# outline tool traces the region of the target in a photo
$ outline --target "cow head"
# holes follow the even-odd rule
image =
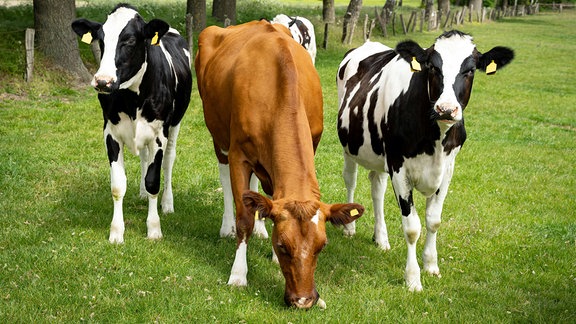
[[[75,20],[72,24],[72,29],[80,36],[84,42],[90,43],[95,40],[99,41],[102,54],[100,66],[93,78],[91,84],[99,93],[110,93],[118,89],[130,89],[138,93],[138,87],[146,70],[147,64],[147,53],[149,46],[159,44],[161,37],[168,31],[169,26],[165,21],[155,19],[146,24],[134,7],[123,4],[117,6],[109,15],[104,24],[83,19]]]
[[[438,37],[433,46],[427,49],[423,49],[416,43],[412,41],[407,41],[399,43],[396,48],[396,52],[411,65],[412,71],[427,74],[428,86],[428,92],[433,109],[432,114],[433,118],[450,125],[462,120],[462,114],[469,100],[471,92],[475,70],[479,69],[489,74],[495,73],[497,69],[507,65],[514,57],[514,53],[511,49],[504,47],[496,47],[485,53],[480,53],[476,48],[471,36],[458,31],[449,31]]]
[[[327,243],[325,224],[330,222],[336,225],[346,224],[359,218],[364,213],[364,207],[358,204],[335,204],[331,205],[316,201],[307,201],[303,202],[286,199],[281,199],[273,201],[255,192],[248,191],[243,194],[243,202],[248,212],[258,217],[271,219],[274,223],[272,238],[273,248],[278,258],[285,281],[285,291],[284,300],[287,305],[306,309],[312,307],[319,299],[314,280],[314,274],[317,264],[318,256]]]

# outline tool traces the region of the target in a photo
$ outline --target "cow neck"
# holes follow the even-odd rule
[[[319,200],[320,196],[319,187],[314,164],[314,152],[312,142],[312,138],[306,116],[302,113],[299,122],[282,124],[283,118],[276,118],[278,126],[283,125],[292,125],[296,124],[299,126],[281,127],[276,128],[273,134],[273,139],[271,147],[271,170],[270,174],[272,181],[274,194],[273,199],[290,198],[303,201],[311,199]]]

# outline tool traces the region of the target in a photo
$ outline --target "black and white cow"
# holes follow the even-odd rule
[[[140,157],[142,171],[140,189],[140,195],[148,198],[147,237],[151,239],[158,239],[162,237],[157,202],[160,189],[161,169],[164,169],[164,190],[162,198],[162,208],[164,213],[173,212],[172,169],[176,154],[175,148],[181,121],[190,101],[192,80],[188,45],[178,32],[162,20],[154,19],[146,23],[134,8],[125,4],[119,4],[109,15],[104,24],[83,19],[78,19],[72,23],[73,30],[87,43],[98,40],[102,51],[101,64],[90,84],[97,90],[104,117],[104,139],[110,164],[111,188],[114,204],[114,209],[109,238],[110,243],[122,243],[124,239],[124,225],[122,205],[126,189],[126,180],[123,151],[124,147]]]
[[[272,23],[278,23],[288,27],[291,33],[293,38],[305,48],[311,56],[313,64],[315,64],[315,59],[317,51],[316,44],[314,27],[312,23],[307,19],[303,17],[298,16],[290,17],[284,14],[279,14],[273,18]]]
[[[394,50],[377,42],[368,42],[347,54],[339,66],[337,81],[339,101],[338,134],[344,149],[344,168],[343,175],[347,189],[349,203],[354,200],[358,164],[370,170],[371,192],[375,217],[374,239],[377,245],[384,250],[390,249],[384,217],[383,200],[389,174],[402,215],[402,226],[408,247],[405,279],[410,291],[422,291],[419,266],[416,255],[416,244],[421,232],[421,224],[413,202],[413,188],[427,197],[426,206],[426,222],[427,234],[423,253],[424,271],[440,277],[437,259],[436,236],[440,224],[443,205],[453,173],[455,158],[466,138],[463,114],[470,97],[475,70],[479,69],[491,74],[511,61],[514,56],[513,50],[503,47],[496,47],[485,53],[478,52],[470,35],[451,30],[439,36],[431,47],[424,49],[412,41],[400,42]],[[355,224],[349,224],[344,230],[347,235],[355,235]]]

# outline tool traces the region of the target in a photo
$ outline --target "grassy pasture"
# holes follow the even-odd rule
[[[226,285],[234,254],[235,240],[218,238],[223,206],[216,164],[196,88],[181,130],[174,179],[175,213],[161,218],[165,238],[155,243],[146,239],[146,203],[138,198],[139,164],[136,157],[126,155],[128,186],[124,209],[126,224],[125,245],[110,245],[107,240],[112,211],[108,167],[101,134],[101,113],[95,94],[88,86],[74,87],[57,71],[39,69],[31,86],[19,82],[21,62],[13,56],[0,64],[0,211],[4,225],[0,228],[0,322],[211,322],[286,323],[331,322],[354,323],[395,322],[576,322],[576,314],[576,106],[576,67],[570,62],[576,49],[576,13],[568,12],[510,19],[481,25],[467,24],[459,28],[474,35],[480,52],[500,44],[514,48],[517,56],[510,66],[492,76],[478,74],[466,116],[469,138],[457,159],[456,170],[445,206],[438,242],[442,278],[423,276],[424,292],[408,293],[403,280],[406,251],[399,212],[390,191],[386,196],[386,214],[392,250],[384,254],[372,244],[373,218],[366,170],[360,170],[357,200],[368,208],[358,223],[356,238],[344,238],[338,228],[327,227],[330,243],[320,256],[316,277],[318,289],[329,308],[300,311],[285,308],[282,299],[284,280],[276,265],[270,262],[270,241],[252,239],[249,245],[249,287],[235,288]],[[317,62],[325,99],[325,131],[316,156],[316,165],[324,201],[333,203],[345,201],[341,152],[335,129],[337,109],[335,70],[347,47],[337,44],[336,28],[328,50],[319,50]],[[31,18],[25,9],[15,8],[0,15],[23,25]],[[176,15],[170,9],[156,3],[146,9],[171,21]],[[428,47],[438,33],[408,35]],[[4,38],[0,43],[2,55],[15,46]],[[377,40],[393,45],[406,36],[399,37]],[[415,195],[421,215],[424,199]],[[313,10],[294,6],[294,12]]]

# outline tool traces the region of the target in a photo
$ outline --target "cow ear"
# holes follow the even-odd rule
[[[494,74],[497,69],[501,68],[509,63],[513,60],[514,56],[514,52],[512,49],[498,46],[493,48],[489,51],[484,54],[480,53],[479,58],[477,65],[477,68],[484,71],[488,74]]]
[[[147,23],[144,27],[143,31],[145,39],[150,39],[152,45],[159,45],[160,40],[168,31],[170,26],[162,20],[158,19],[154,19]]]
[[[255,215],[255,218],[260,219],[270,218],[274,221],[272,213],[273,204],[271,200],[258,193],[251,191],[245,191],[242,196],[243,203],[249,214]]]
[[[82,18],[83,19],[78,19],[72,22],[71,26],[74,32],[79,36],[80,36],[82,41],[88,44],[90,44],[94,39],[98,39],[98,32],[101,28],[102,24],[95,22],[90,21]]]
[[[410,63],[413,71],[419,71],[420,65],[426,62],[428,56],[426,51],[415,42],[410,40],[408,41],[404,41],[397,44],[395,51],[405,60]]]
[[[326,221],[330,221],[334,225],[342,225],[347,224],[354,221],[362,216],[365,210],[362,205],[353,203],[347,204],[337,204],[329,205],[329,212],[327,213],[325,212],[326,217]]]

